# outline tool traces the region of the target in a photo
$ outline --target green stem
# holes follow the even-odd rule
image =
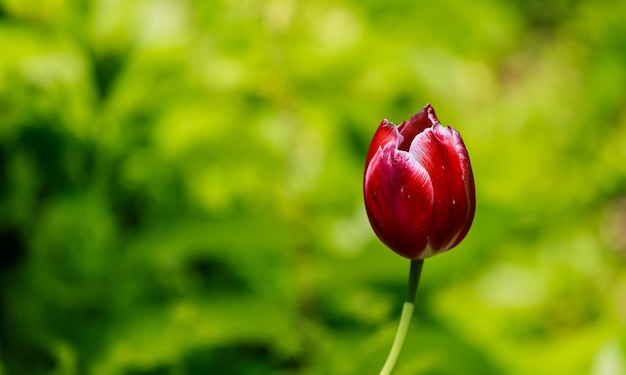
[[[406,298],[404,303],[398,328],[390,353],[379,375],[389,375],[393,370],[401,351],[409,328],[413,313],[415,304],[415,300],[422,269],[424,260],[420,259],[418,260],[411,260],[408,286]]]

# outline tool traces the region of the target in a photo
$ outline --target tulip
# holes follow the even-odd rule
[[[475,211],[475,187],[469,156],[459,133],[450,127],[444,127],[438,120],[431,105],[427,105],[419,112],[397,127],[385,118],[374,135],[367,155],[364,178],[364,197],[366,210],[373,230],[382,242],[401,256],[414,260],[423,259],[452,249],[465,237],[471,226]]]

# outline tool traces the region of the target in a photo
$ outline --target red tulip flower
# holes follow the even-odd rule
[[[446,251],[454,247],[465,237],[471,226],[475,211],[475,189],[472,171],[467,151],[459,133],[450,127],[444,127],[438,120],[431,105],[426,105],[421,111],[397,127],[385,118],[374,135],[367,155],[364,180],[364,194],[366,211],[373,229],[382,242],[401,256],[414,260],[423,259]]]

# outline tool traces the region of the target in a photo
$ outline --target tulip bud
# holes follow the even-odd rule
[[[466,235],[472,223],[475,211],[475,186],[469,156],[459,133],[450,127],[444,127],[438,120],[431,105],[426,105],[421,111],[397,127],[386,119],[382,121],[372,140],[366,159],[364,182],[364,197],[366,210],[372,227],[380,240],[399,255],[413,260],[422,259],[444,252],[456,246]]]

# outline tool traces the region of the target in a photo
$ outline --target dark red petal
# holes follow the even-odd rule
[[[456,239],[451,243],[450,248],[454,247],[464,239],[468,232],[472,224],[475,213],[476,203],[475,186],[472,168],[468,153],[463,141],[459,133],[453,130],[455,148],[458,155],[463,173],[463,178],[468,204],[467,213],[464,225],[459,232]]]
[[[428,245],[428,234],[431,229],[433,206],[433,186],[425,169],[408,152],[397,150],[395,144],[389,143],[384,148],[379,148],[373,156],[366,170],[364,182],[364,195],[366,208],[370,222],[375,232],[382,242],[399,254],[409,259],[419,259],[424,255]]]
[[[385,146],[390,143],[394,144],[394,148],[396,148],[398,143],[402,141],[402,135],[398,131],[396,127],[393,123],[389,122],[388,119],[384,119],[379,126],[372,139],[368,152],[366,159],[366,171],[371,159],[377,151]]]
[[[473,179],[467,153],[458,132],[451,128],[445,128],[438,123],[417,136],[411,145],[410,152],[427,171],[432,181],[434,193],[433,222],[429,239],[429,244],[433,251],[433,255],[450,249],[459,242],[469,229],[475,207],[475,200],[473,190]]]
[[[427,104],[422,110],[411,117],[409,121],[404,121],[398,126],[398,130],[403,137],[403,139],[399,146],[400,150],[408,151],[413,140],[417,135],[433,125],[437,120],[434,114],[434,111],[431,105]],[[434,120],[430,117],[431,113]]]

